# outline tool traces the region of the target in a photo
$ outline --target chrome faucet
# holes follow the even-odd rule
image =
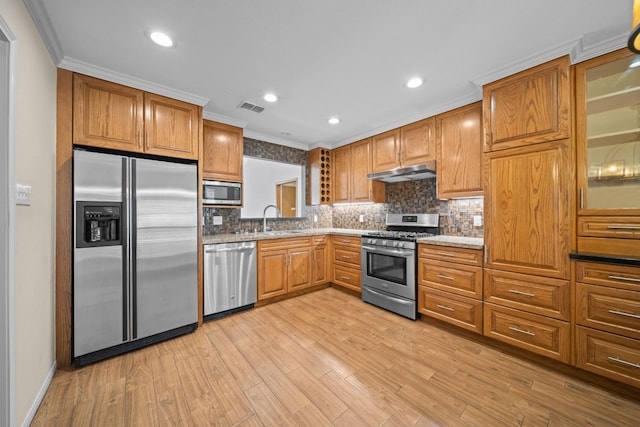
[[[269,230],[267,227],[267,224],[266,219],[267,221],[266,214],[267,210],[271,207],[273,207],[276,211],[276,216],[278,217],[280,216],[280,212],[276,205],[270,204],[265,207],[263,213],[263,232],[265,232]]]

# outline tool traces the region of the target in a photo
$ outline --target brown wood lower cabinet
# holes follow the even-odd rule
[[[288,238],[259,241],[257,265],[258,269],[258,301],[284,295],[290,292],[312,286],[312,249],[310,237],[302,238]]]
[[[461,296],[423,286],[418,286],[418,311],[423,314],[446,322],[477,333],[482,333],[483,309],[483,304],[481,300]]]
[[[329,258],[329,236],[325,235],[311,236],[312,252],[312,285],[318,285],[327,283],[330,281],[329,276],[330,259]]]
[[[361,238],[357,236],[348,236],[336,235],[332,237],[332,254],[331,258],[332,266],[332,283],[336,284],[359,293],[361,290]]]
[[[571,348],[570,331],[570,323],[522,311],[488,303],[484,303],[484,335],[566,363],[570,363]]]
[[[418,250],[418,310],[421,314],[441,320],[480,334],[483,330],[483,304],[482,250],[448,247],[424,244],[420,244]]]
[[[576,335],[575,339],[576,355],[576,366],[595,373],[629,384],[640,387],[640,267],[593,262],[576,261],[575,266]]]
[[[577,366],[584,369],[640,388],[640,341],[585,327],[576,326],[576,344]]]

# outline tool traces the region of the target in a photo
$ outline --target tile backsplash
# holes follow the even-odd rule
[[[484,226],[473,226],[473,216],[480,216],[483,225],[483,198],[474,198],[444,201],[436,199],[436,178],[386,184],[386,196],[385,203],[326,206],[305,206],[306,217],[299,219],[268,219],[268,227],[277,230],[304,228],[340,228],[378,230],[385,229],[385,214],[390,213],[438,213],[440,217],[440,234],[470,237],[483,237]],[[207,235],[228,233],[262,231],[262,219],[240,219],[240,208],[203,208],[204,219],[203,234]],[[299,164],[306,164],[306,151],[244,137],[244,155]],[[222,225],[213,225],[213,216],[222,216]],[[363,221],[359,222],[361,214]]]

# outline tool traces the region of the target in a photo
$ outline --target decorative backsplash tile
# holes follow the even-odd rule
[[[440,217],[440,234],[470,237],[483,237],[484,227],[473,227],[473,216],[483,216],[484,198],[474,198],[444,201],[436,199],[437,190],[436,178],[386,184],[386,203],[328,206],[305,206],[306,217],[302,219],[268,219],[268,227],[275,230],[281,230],[303,228],[341,228],[375,230],[385,229],[385,214],[390,213],[438,213]],[[203,234],[207,235],[228,233],[262,231],[262,220],[248,219],[240,219],[240,208],[203,208],[204,219]],[[244,155],[298,164],[306,164],[306,151],[244,137]],[[222,216],[223,225],[213,225],[213,216]],[[314,215],[319,221],[314,222]],[[362,214],[363,221],[359,222]]]

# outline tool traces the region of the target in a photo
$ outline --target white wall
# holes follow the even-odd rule
[[[22,1],[18,0],[0,0],[0,13],[17,38],[16,96],[16,182],[32,185],[31,206],[16,206],[16,247],[15,260],[16,300],[15,304],[16,328],[16,424],[23,425],[32,416],[52,374],[55,362],[54,319],[55,167],[55,148],[56,68]]]

